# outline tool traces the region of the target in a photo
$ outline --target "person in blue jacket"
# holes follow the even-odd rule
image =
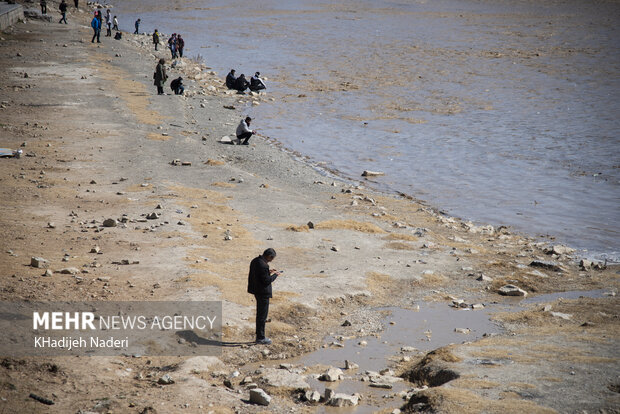
[[[141,21],[141,20],[139,17],[135,22],[135,30],[134,34],[139,34],[139,28]]]
[[[94,32],[91,42],[92,43],[94,43],[96,37],[97,43],[101,43],[100,40],[101,23],[97,15],[98,11],[97,11],[92,21],[91,22],[91,27],[93,28]]]

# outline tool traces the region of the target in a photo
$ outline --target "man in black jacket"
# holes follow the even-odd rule
[[[257,304],[256,317],[256,342],[259,344],[269,345],[273,342],[265,336],[265,324],[268,316],[269,304],[269,300],[272,296],[272,288],[271,283],[276,280],[280,272],[269,270],[269,264],[276,256],[275,249],[269,248],[264,251],[262,255],[255,258],[251,261],[248,279],[248,292],[255,295]]]

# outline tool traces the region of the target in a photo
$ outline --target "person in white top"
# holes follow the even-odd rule
[[[260,73],[256,72],[254,76],[252,77],[250,82],[249,89],[252,91],[257,91],[266,89],[266,85],[263,80],[263,79],[260,78]]]
[[[249,128],[251,123],[252,119],[248,116],[240,122],[236,130],[237,142],[238,145],[249,145],[249,141],[250,137],[256,133],[256,131]],[[242,143],[241,140],[245,140]]]
[[[112,15],[111,17],[110,9],[107,9],[106,18],[106,24],[107,30],[106,37],[111,37],[112,35]]]

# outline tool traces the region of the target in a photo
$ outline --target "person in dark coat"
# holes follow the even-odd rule
[[[178,34],[177,37],[177,49],[179,57],[182,58],[183,56],[184,45],[184,41],[182,38],[181,34]]]
[[[265,324],[267,320],[269,308],[269,301],[272,296],[272,284],[281,273],[274,270],[270,270],[269,263],[276,257],[276,253],[274,249],[268,248],[262,254],[251,261],[250,266],[248,280],[248,292],[254,295],[257,303],[256,318],[256,343],[261,344],[268,345],[273,342],[265,336]]]
[[[44,16],[47,12],[47,4],[46,0],[41,0],[40,2],[41,12]]]
[[[157,66],[156,65],[156,70],[154,74],[154,84],[157,88],[158,95],[163,95],[164,91],[163,87],[167,79],[167,76],[164,65],[165,63],[165,59],[161,58]]]
[[[158,46],[160,42],[160,35],[157,28],[154,32],[152,35],[152,38],[155,50],[157,51],[158,50]]]
[[[241,74],[236,80],[233,89],[235,89],[239,91],[239,92],[243,92],[249,87],[249,83],[246,78],[244,74]]]
[[[229,73],[226,77],[226,85],[228,88],[229,89],[234,89],[235,87],[236,78],[235,73],[235,69],[231,69]]]
[[[66,0],[62,0],[59,6],[59,10],[60,10],[62,16],[58,23],[60,23],[64,21],[65,24],[68,24],[66,19],[67,7],[68,7],[65,1]]]
[[[100,21],[97,16],[98,12],[96,12],[94,17],[92,21],[91,22],[91,26],[93,29],[94,33],[92,38],[91,43],[94,43],[96,37],[97,43],[101,43],[100,40],[100,35],[101,25]]]
[[[183,78],[181,77],[175,78],[177,79],[172,80],[170,86],[176,95],[183,95],[184,91]]]

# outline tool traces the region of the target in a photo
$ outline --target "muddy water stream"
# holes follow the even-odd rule
[[[343,340],[337,336],[327,336],[324,340],[325,344],[337,343],[344,346],[329,346],[289,362],[295,365],[311,366],[320,365],[344,368],[345,360],[358,364],[359,368],[355,370],[344,370],[345,379],[334,383],[320,381],[309,376],[308,383],[323,395],[325,388],[330,388],[340,393],[350,394],[359,393],[364,397],[359,406],[347,409],[317,406],[317,412],[343,412],[368,413],[387,408],[400,408],[404,403],[403,398],[394,395],[414,387],[405,381],[394,383],[392,389],[371,388],[368,382],[359,381],[366,371],[377,372],[389,367],[392,361],[396,361],[405,356],[413,356],[451,344],[474,341],[486,335],[502,332],[500,326],[491,320],[491,315],[496,312],[515,311],[523,310],[527,305],[552,302],[561,298],[574,299],[581,297],[599,298],[606,294],[605,289],[592,291],[572,291],[547,294],[525,299],[519,298],[506,298],[500,303],[488,304],[483,310],[474,310],[453,308],[444,303],[435,302],[419,304],[419,310],[415,310],[392,307],[377,308],[372,311],[388,314],[381,321],[382,329],[379,334]],[[417,351],[402,351],[403,347],[415,347]],[[469,333],[465,334],[457,332],[457,329],[468,329]],[[367,345],[360,345],[363,340]]]

